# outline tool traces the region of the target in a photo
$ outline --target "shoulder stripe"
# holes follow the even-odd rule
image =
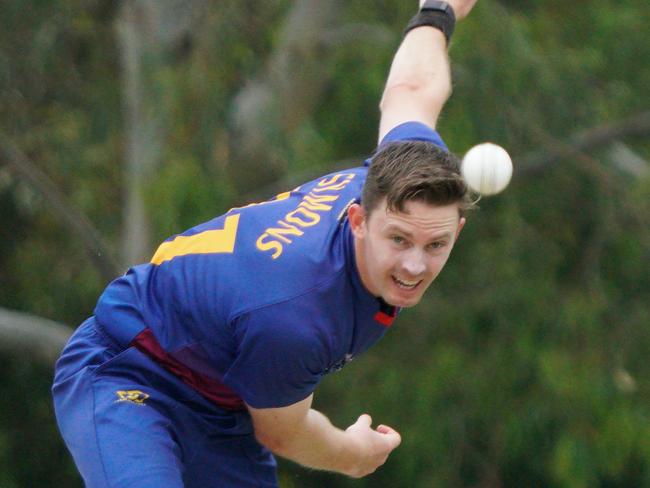
[[[225,218],[224,229],[209,230],[190,236],[178,236],[171,241],[165,242],[159,246],[151,261],[152,264],[158,265],[173,258],[190,254],[232,253],[234,249],[239,221],[239,213]]]

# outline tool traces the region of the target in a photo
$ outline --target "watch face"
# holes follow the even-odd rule
[[[421,10],[434,10],[443,12],[448,13],[451,9],[450,5],[446,2],[437,0],[427,0],[422,7]]]

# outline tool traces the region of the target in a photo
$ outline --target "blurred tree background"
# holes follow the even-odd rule
[[[376,474],[360,480],[305,470],[281,461],[282,487],[650,487],[650,33],[650,4],[645,0],[481,0],[471,16],[460,24],[451,48],[455,90],[438,127],[452,150],[461,155],[475,143],[490,140],[508,148],[516,165],[513,182],[504,194],[483,200],[472,216],[447,268],[419,307],[406,311],[382,343],[341,372],[327,378],[317,392],[316,406],[344,427],[365,411],[402,432],[403,444]],[[334,168],[357,165],[376,144],[377,103],[403,27],[416,8],[416,0],[277,0],[269,3],[246,0],[0,0],[0,296],[0,488],[82,486],[56,429],[49,393],[53,360],[69,330],[89,315],[102,288],[131,264],[147,259],[161,239],[247,201],[263,199]]]

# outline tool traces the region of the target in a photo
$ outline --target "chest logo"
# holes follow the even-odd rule
[[[128,402],[133,403],[139,405],[145,405],[145,401],[150,397],[150,395],[139,390],[117,390],[116,394],[118,398],[114,403],[123,402]]]

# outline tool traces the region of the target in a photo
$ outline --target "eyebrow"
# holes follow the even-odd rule
[[[398,232],[402,234],[411,239],[413,238],[413,234],[406,230],[395,224],[389,224],[386,229],[387,232]],[[431,242],[439,240],[443,238],[450,238],[452,234],[451,232],[444,232],[439,234],[435,235],[431,238]]]

